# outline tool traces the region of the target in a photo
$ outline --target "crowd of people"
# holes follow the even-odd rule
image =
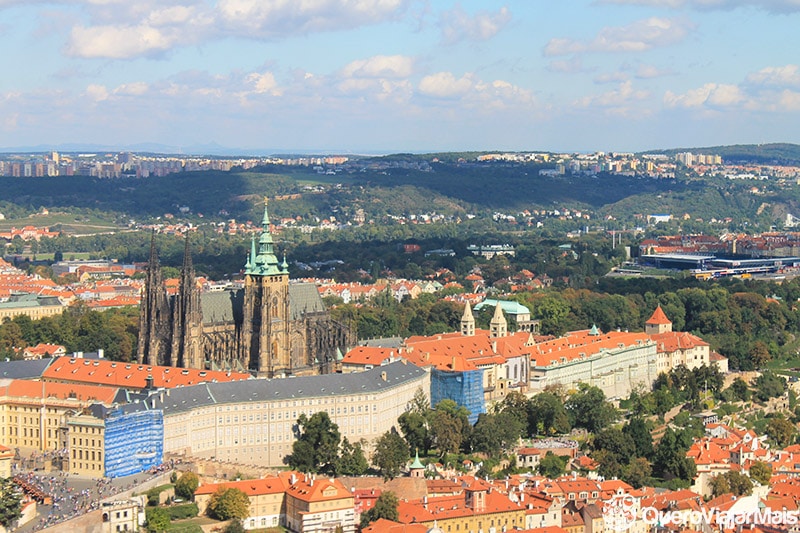
[[[64,472],[53,472],[45,475],[40,472],[23,470],[16,464],[14,475],[18,485],[30,496],[38,501],[37,518],[32,524],[32,528],[25,527],[24,531],[38,531],[75,518],[101,507],[101,501],[111,496],[133,489],[138,485],[171,470],[174,465],[170,462],[156,466],[136,476],[124,479],[96,478],[84,478]]]

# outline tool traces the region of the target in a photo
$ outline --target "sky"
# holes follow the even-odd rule
[[[150,142],[191,151],[196,146],[216,146],[258,152],[381,153],[484,150],[531,151],[640,151],[649,149],[800,141],[800,0],[409,0],[0,0],[0,147],[56,147],[78,143],[124,148]]]

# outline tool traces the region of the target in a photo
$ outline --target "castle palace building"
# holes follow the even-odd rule
[[[140,306],[140,328],[137,356],[140,364],[206,369],[248,371],[259,377],[276,377],[334,372],[338,360],[355,342],[353,328],[333,320],[327,311],[315,286],[309,283],[290,283],[287,260],[279,261],[275,254],[268,213],[265,205],[261,234],[257,242],[253,239],[244,270],[244,287],[215,292],[201,292],[197,285],[187,238],[177,295],[167,295],[153,240],[146,277],[145,291]]]

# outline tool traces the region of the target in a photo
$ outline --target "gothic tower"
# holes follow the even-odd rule
[[[490,337],[494,338],[507,336],[507,323],[500,302],[498,301],[495,307],[495,311],[490,323]]]
[[[645,322],[645,333],[651,335],[663,333],[672,331],[672,323],[668,318],[659,304],[658,303],[657,307],[650,318]]]
[[[137,359],[140,364],[159,365],[169,363],[169,355],[171,346],[169,345],[170,327],[170,308],[166,293],[163,288],[163,282],[161,269],[155,247],[155,231],[151,238],[150,256],[146,273],[144,293],[140,305],[139,333],[137,351]]]
[[[475,336],[475,322],[474,317],[472,313],[470,302],[466,302],[464,312],[461,319],[461,334],[464,336]]]
[[[202,332],[202,316],[199,291],[196,284],[195,273],[192,262],[189,243],[189,238],[187,233],[178,293],[175,298],[172,314],[173,319],[172,330],[172,342],[170,356],[170,366],[175,366],[193,368],[203,368],[204,362],[201,356],[198,340]]]
[[[262,229],[257,248],[254,238],[251,243],[251,251],[245,266],[244,293],[244,324],[241,335],[242,359],[248,362],[249,369],[257,372],[259,376],[271,377],[292,373],[289,301],[289,281],[288,266],[285,261],[279,262],[275,254],[266,202],[262,222]]]

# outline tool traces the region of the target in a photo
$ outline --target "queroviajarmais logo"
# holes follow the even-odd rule
[[[605,528],[618,532],[627,531],[636,519],[636,501],[634,497],[628,494],[621,493],[614,496],[608,500],[604,501],[602,511]]]

